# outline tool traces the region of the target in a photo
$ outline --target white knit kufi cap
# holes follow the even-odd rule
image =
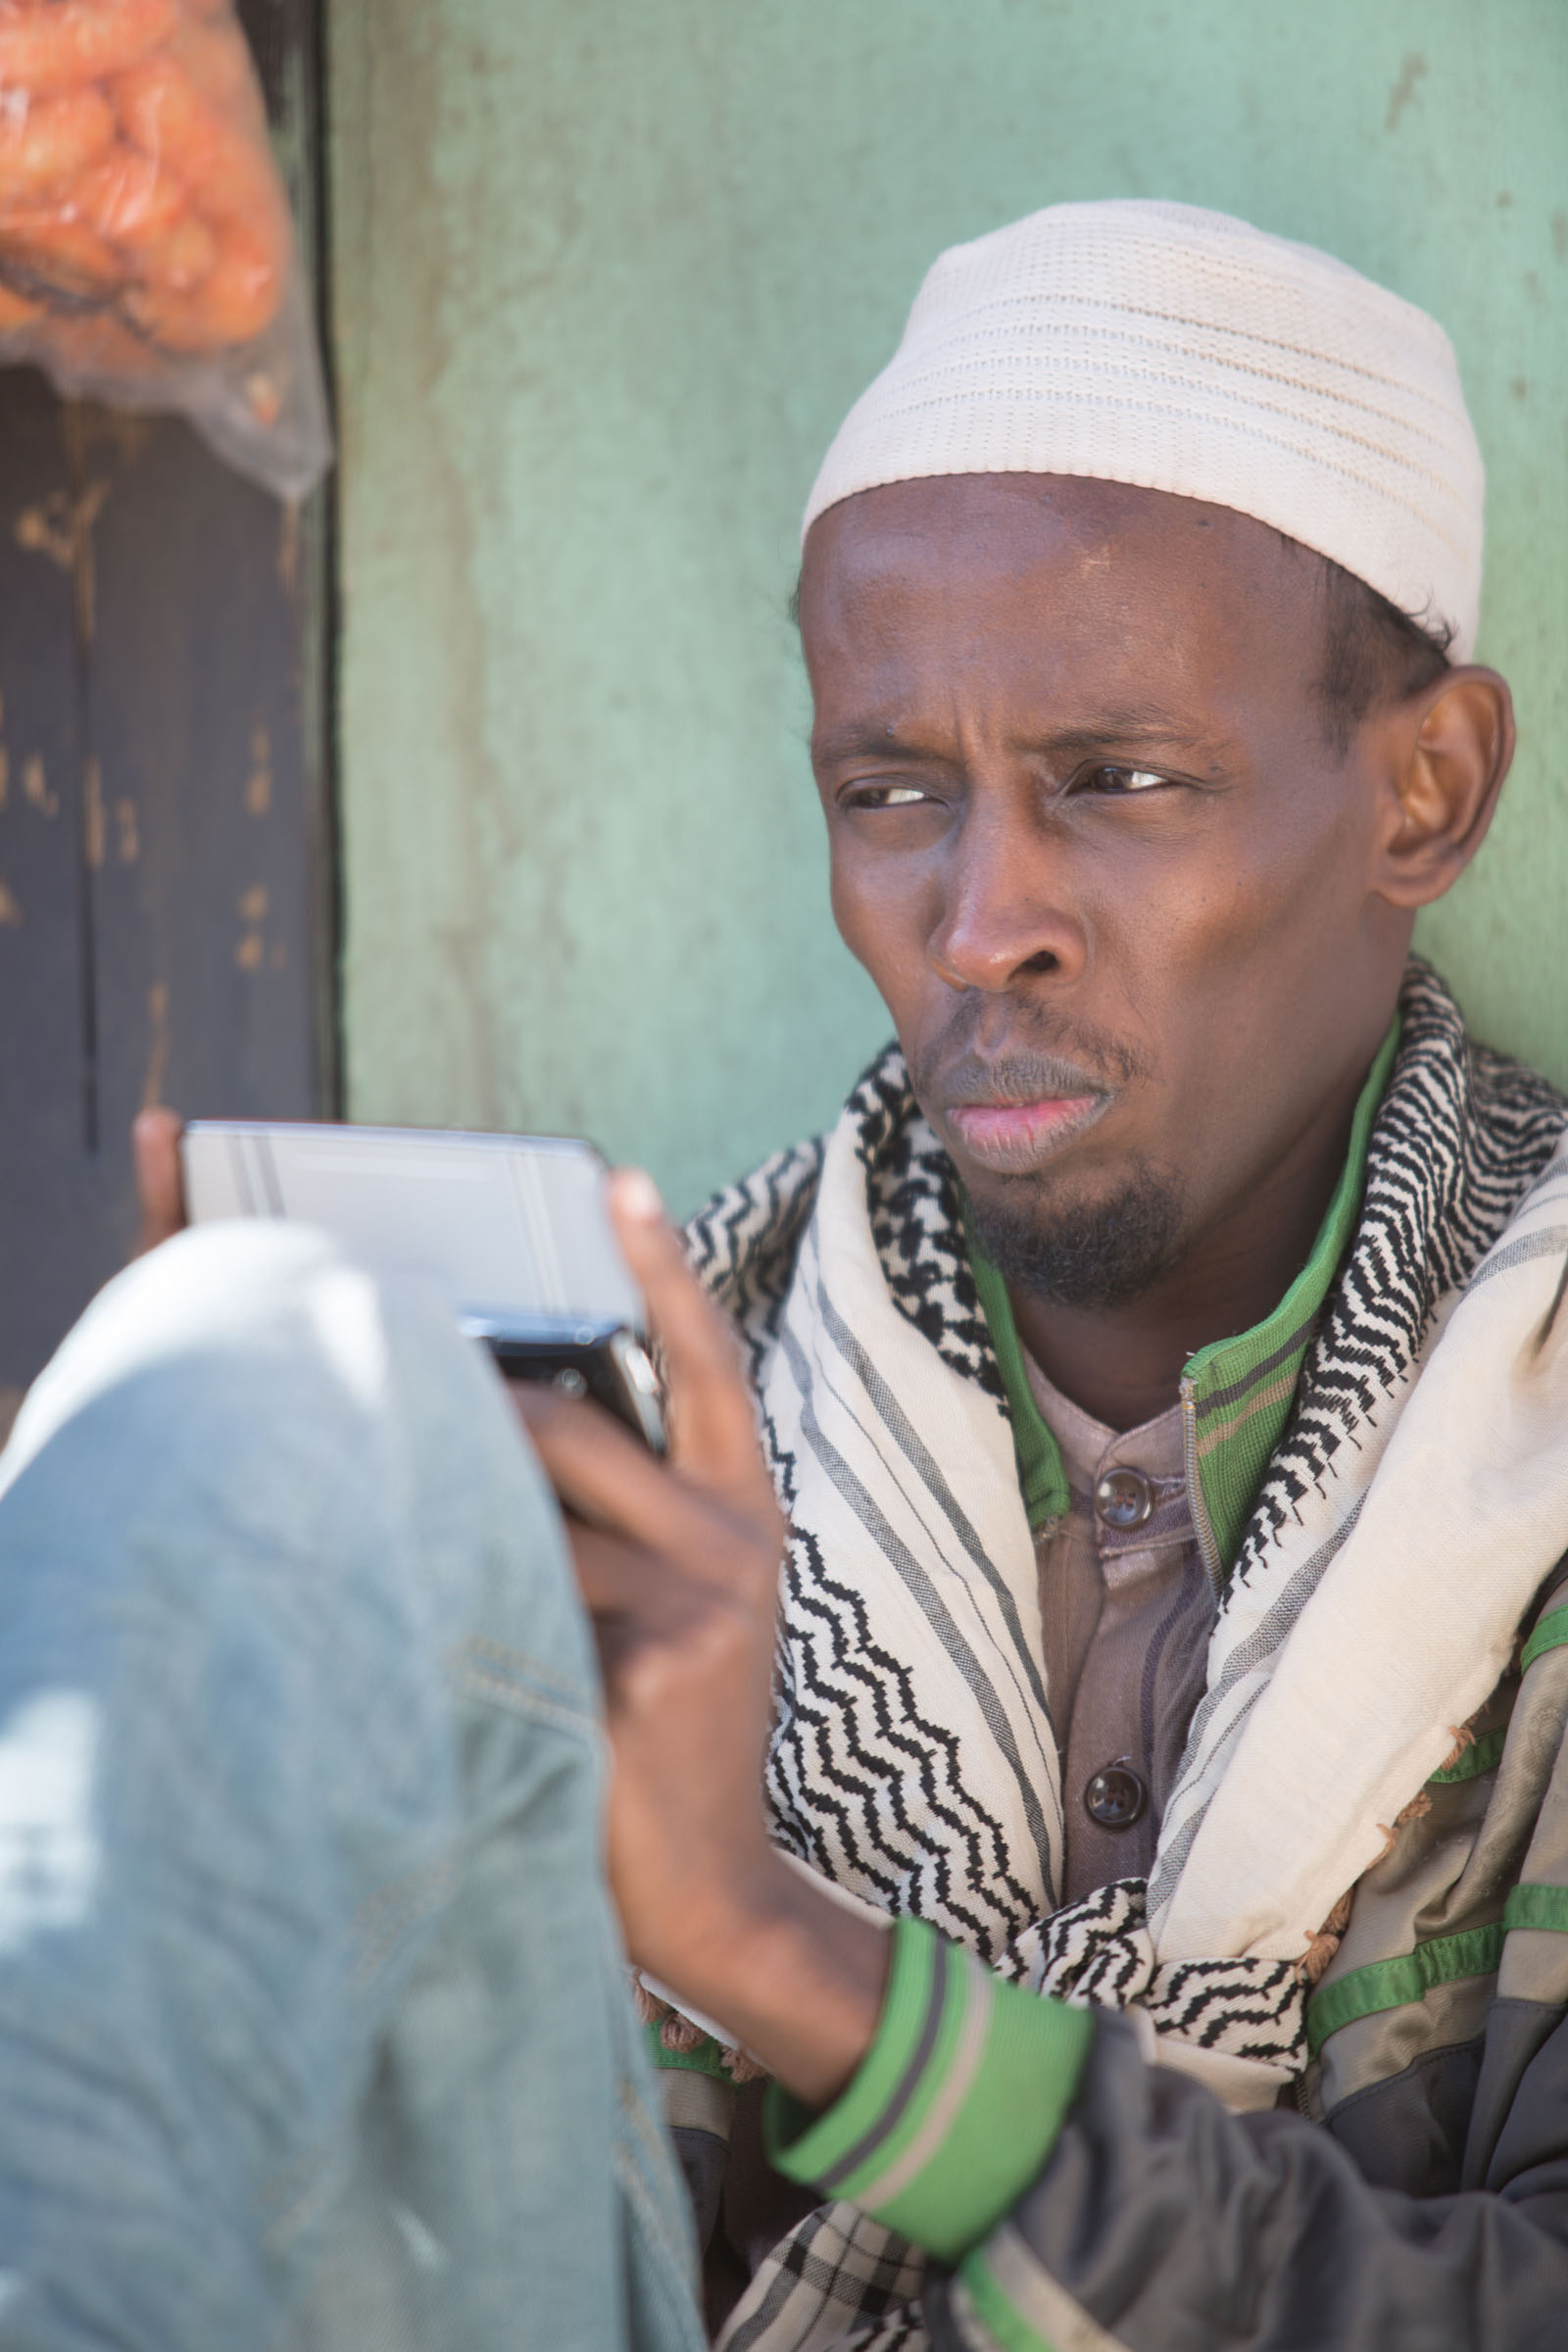
[[[1219,505],[1257,518],[1335,562],[1425,625],[1451,629],[1454,659],[1470,657],[1478,628],[1485,475],[1448,337],[1429,316],[1332,258],[1222,215],[1175,203],[1119,200],[1056,206],[941,255],[926,276],[894,358],[853,409],[827,454],[808,504],[802,534],[823,511],[860,491],[906,479],[990,472],[1055,473],[1118,481]]]

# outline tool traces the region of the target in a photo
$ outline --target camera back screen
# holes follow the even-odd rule
[[[373,1266],[424,1276],[442,1289],[462,1318],[489,1336],[591,1325],[644,1327],[642,1302],[619,1255],[604,1205],[605,1164],[592,1147],[577,1141],[330,1126],[192,1122],[184,1146],[188,1209],[194,1222],[226,1216],[286,1217],[332,1231]]]

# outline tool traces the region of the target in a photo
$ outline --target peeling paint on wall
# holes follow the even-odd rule
[[[1392,133],[1398,127],[1401,117],[1415,95],[1418,83],[1429,73],[1427,62],[1420,52],[1412,51],[1403,59],[1397,79],[1391,91],[1384,124],[1385,130]]]

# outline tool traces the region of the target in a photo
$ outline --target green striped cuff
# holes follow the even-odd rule
[[[766,2116],[770,2159],[787,2177],[857,2204],[946,2262],[954,2262],[988,2233],[1039,2174],[1056,2139],[1082,2071],[1094,2028],[1090,2013],[1006,1984],[923,1923],[904,1919],[895,1927],[892,1972],[875,2041],[844,2093],[831,2108],[816,2116],[772,2086]]]

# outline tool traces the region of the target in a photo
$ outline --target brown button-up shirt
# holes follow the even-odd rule
[[[1114,1433],[1061,1395],[1026,1354],[1025,1367],[1034,1397],[1059,1447],[1072,1500],[1067,1515],[1036,1540],[1049,1697],[1061,1763],[1065,1840],[1063,1902],[1075,1901],[1113,1879],[1147,1875],[1194,1710],[1202,1692],[1215,1605],[1192,1523],[1182,1467],[1182,1425],[1179,1405],[1129,1433]],[[1085,1795],[1096,1776],[1114,1764],[1132,1768],[1149,1793],[1142,1816],[1123,1829],[1106,1828],[1090,1812]],[[1120,1468],[1141,1473],[1153,1508],[1140,1525],[1117,1527],[1115,1494],[1098,1507],[1095,1493],[1107,1472]]]

